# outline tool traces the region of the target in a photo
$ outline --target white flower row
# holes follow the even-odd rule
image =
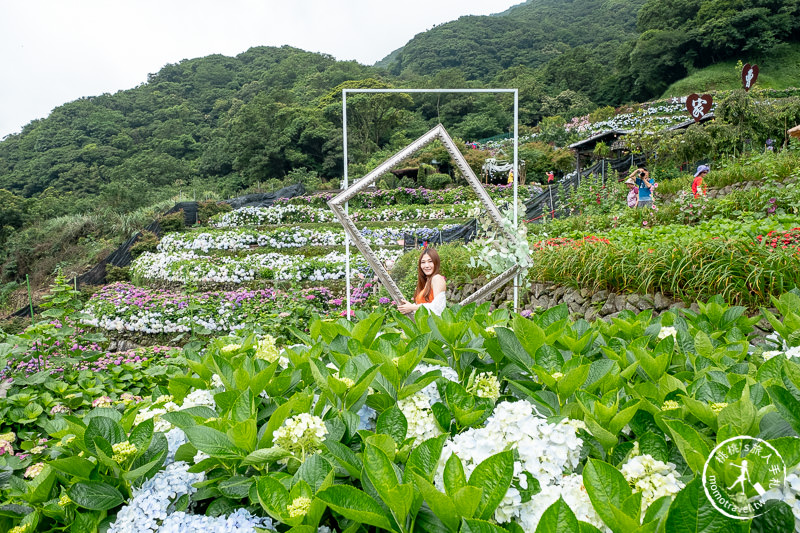
[[[287,204],[268,207],[246,207],[212,217],[210,224],[215,228],[227,228],[295,223],[326,223],[335,221],[333,213],[330,209],[296,204]],[[371,209],[351,209],[348,216],[356,221],[385,221],[438,220],[471,216],[480,211],[480,204],[476,201],[466,204],[458,204],[443,206],[395,206]]]
[[[335,218],[331,210],[303,205],[289,204],[282,204],[269,207],[244,207],[212,217],[210,222],[214,227],[223,228],[253,225],[282,224],[288,222],[334,222]]]
[[[87,317],[81,320],[83,324],[100,328],[109,331],[121,332],[126,331],[151,334],[166,333],[181,333],[190,332],[193,328],[202,328],[216,332],[234,333],[240,329],[246,327],[243,316],[239,313],[235,313],[236,307],[232,302],[220,303],[220,308],[213,313],[201,314],[197,312],[193,315],[188,313],[174,318],[168,317],[166,313],[142,310],[131,310],[127,307],[114,308],[110,315],[107,308],[104,312],[89,304],[84,311]]]
[[[255,246],[279,249],[288,248],[299,248],[309,246],[332,246],[343,245],[345,233],[342,229],[283,228],[266,232],[260,232],[253,229],[244,229],[181,234],[168,234],[161,239],[157,249],[161,252],[200,251],[207,253],[211,250],[244,250]],[[406,233],[418,235],[423,240],[438,230],[411,225],[398,227],[386,228],[364,228],[359,231],[371,246],[388,246],[396,244]],[[442,227],[443,230],[452,228],[458,225],[450,224]]]
[[[269,271],[268,278],[282,280],[307,281],[321,281],[344,278],[346,274],[345,269],[345,254],[337,251],[332,252],[322,257],[310,258],[300,255],[287,255],[278,253],[252,254],[240,257],[214,257],[199,255],[192,251],[172,252],[144,253],[131,264],[131,274],[142,279],[178,282],[217,283],[241,283],[264,277],[265,271]],[[401,255],[402,250],[378,249],[373,252],[381,262],[394,261]],[[352,275],[368,271],[367,261],[360,254],[351,257]]]

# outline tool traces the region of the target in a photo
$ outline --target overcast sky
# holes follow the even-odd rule
[[[327,53],[341,60],[355,60],[370,65],[403,45],[416,34],[464,15],[483,15],[501,12],[525,0],[485,0],[477,2],[456,0],[281,0],[0,0],[0,138],[18,131],[31,120],[46,117],[53,108],[83,96],[91,96],[135,87],[166,64],[216,53],[233,56],[254,46],[286,44],[310,51]]]

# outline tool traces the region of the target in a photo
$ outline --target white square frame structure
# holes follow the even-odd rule
[[[378,263],[368,244],[363,240],[348,215],[348,200],[375,181],[380,176],[433,140],[441,139],[464,175],[477,194],[495,223],[503,231],[501,215],[442,125],[440,124],[374,169],[360,180],[356,186],[349,188],[348,161],[347,115],[347,93],[504,93],[513,94],[513,136],[514,140],[513,153],[513,222],[515,232],[518,225],[518,210],[517,206],[518,192],[518,89],[342,89],[343,132],[343,191],[328,203],[345,229],[347,318],[351,320],[351,281],[350,240],[352,238],[393,298],[399,303],[403,297],[398,288],[383,266]],[[519,266],[515,265],[492,280],[479,290],[460,302],[463,305],[475,301],[492,292],[512,279],[515,280],[513,293],[514,301],[514,310],[518,311]]]

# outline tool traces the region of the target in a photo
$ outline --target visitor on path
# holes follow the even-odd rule
[[[624,182],[628,187],[629,191],[627,197],[627,204],[629,208],[636,208],[638,205],[638,194],[639,196],[638,188],[635,181],[631,176]]]
[[[704,182],[704,178],[710,170],[709,166],[704,165],[700,165],[697,169],[691,186],[694,197],[697,198],[701,193],[704,197],[707,193],[707,188]]]
[[[655,187],[654,180],[650,178],[649,173],[645,168],[640,166],[632,172],[628,177],[628,179],[633,178],[635,179],[635,184],[638,188],[638,202],[636,207],[641,209],[653,207],[653,199],[652,192]]]
[[[425,306],[428,310],[437,315],[441,315],[446,306],[446,284],[445,279],[440,272],[440,258],[435,249],[425,248],[421,253],[418,263],[418,280],[414,298],[415,303],[410,303],[404,300],[397,309],[404,314],[410,314],[416,312],[421,306]]]

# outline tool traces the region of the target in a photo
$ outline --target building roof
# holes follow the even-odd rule
[[[625,135],[631,132],[632,130],[614,129],[612,130],[608,130],[595,134],[584,140],[569,145],[569,149],[580,151],[592,151],[598,142],[606,142],[607,139],[612,141],[620,136]]]
[[[690,119],[681,123],[666,128],[666,131],[673,131],[678,130],[685,129],[697,122],[694,119]],[[715,118],[714,113],[708,113],[701,118],[698,122],[703,123],[707,121]]]

